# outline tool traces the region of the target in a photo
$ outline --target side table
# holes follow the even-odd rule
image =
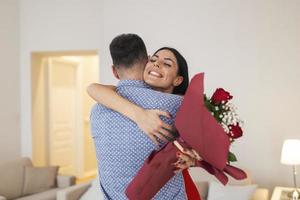
[[[278,187],[278,186],[274,188],[272,195],[271,200],[290,200],[292,199],[287,196],[288,193],[293,191],[294,189],[295,188],[285,187]],[[299,187],[298,190],[299,192]],[[299,199],[300,200],[300,196]]]

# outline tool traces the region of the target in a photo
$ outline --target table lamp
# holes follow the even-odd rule
[[[293,167],[293,172],[294,186],[295,190],[288,194],[289,197],[294,197],[292,198],[298,197],[300,196],[300,192],[297,189],[296,177],[297,173],[296,169],[296,165],[300,165],[300,140],[294,139],[288,139],[284,141],[281,154],[281,163],[287,165],[292,165]]]

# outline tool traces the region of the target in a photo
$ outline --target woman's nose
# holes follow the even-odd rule
[[[154,63],[154,65],[155,67],[159,68],[159,64],[158,63]]]

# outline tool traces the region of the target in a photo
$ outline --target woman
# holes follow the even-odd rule
[[[105,86],[93,83],[88,88],[88,92],[91,97],[98,102],[128,117],[132,120],[158,145],[160,140],[166,141],[164,135],[170,135],[166,129],[172,130],[172,127],[161,120],[159,116],[170,117],[168,113],[158,110],[146,110],[130,102],[117,94],[114,86]],[[176,49],[168,47],[163,47],[156,51],[145,66],[144,75],[144,81],[155,90],[167,93],[170,93],[178,95],[184,95],[187,89],[189,83],[188,70],[186,61],[184,58]],[[179,170],[184,168],[183,174],[187,196],[189,200],[200,200],[200,197],[195,185],[192,180],[185,166],[192,166],[194,161],[190,159],[184,154],[178,151],[179,160],[174,164]],[[192,156],[189,152],[184,152],[189,155]]]

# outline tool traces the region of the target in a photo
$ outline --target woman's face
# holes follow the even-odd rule
[[[161,50],[156,53],[156,54],[152,56],[146,65],[144,73],[144,81],[154,89],[163,92],[172,93],[174,88],[175,87],[181,84],[183,80],[183,77],[177,75],[178,70],[178,66],[177,61],[175,56],[171,51],[167,50]]]

